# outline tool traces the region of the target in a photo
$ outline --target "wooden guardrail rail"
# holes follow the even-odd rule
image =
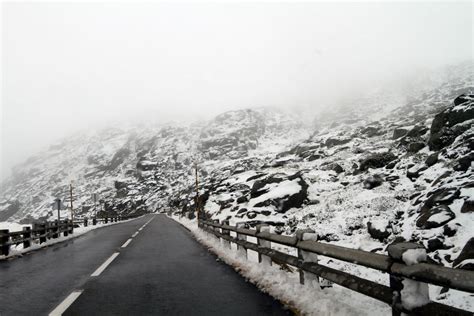
[[[306,279],[318,283],[321,278],[381,301],[392,307],[392,315],[399,315],[403,313],[414,315],[473,315],[473,313],[429,300],[428,284],[437,285],[470,293],[474,293],[474,271],[448,268],[419,261],[425,257],[426,251],[422,245],[404,242],[388,246],[388,256],[319,242],[314,231],[308,230],[298,231],[295,236],[287,236],[270,233],[269,226],[264,224],[258,225],[256,230],[247,229],[241,226],[230,226],[228,222],[219,223],[211,221],[199,220],[199,227],[205,231],[214,235],[230,246],[231,242],[236,244],[239,252],[245,255],[248,249],[255,251],[259,254],[259,262],[268,265],[273,261],[279,264],[286,264],[299,268],[300,272],[300,282],[304,284]],[[383,285],[351,274],[318,264],[317,255],[321,255],[348,262],[361,266],[378,270],[389,274],[390,286]],[[271,248],[271,242],[296,248],[298,253],[297,257],[281,252]],[[403,259],[414,254],[422,255],[417,257],[418,262],[410,265],[406,264]],[[246,241],[246,236],[257,237],[257,244]],[[230,235],[231,231],[236,233],[236,238]],[[405,290],[410,287],[410,291]]]
[[[93,225],[97,225],[97,223],[103,223],[116,222],[136,217],[134,216],[116,216],[114,217],[105,217],[88,219],[76,220],[73,222],[70,220],[46,222],[33,224],[33,227],[25,226],[22,231],[10,232],[8,229],[0,230],[0,255],[9,256],[11,246],[23,244],[23,248],[29,248],[36,240],[40,245],[50,239],[54,239],[60,237],[62,233],[64,237],[74,233],[74,228],[80,225],[86,227],[90,224]]]

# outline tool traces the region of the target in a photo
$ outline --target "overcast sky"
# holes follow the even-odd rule
[[[414,69],[464,61],[471,58],[473,53],[472,32],[472,2],[391,3],[301,3],[297,4],[249,3],[206,4],[136,3],[50,3],[4,2],[2,6],[2,42],[1,171],[4,178],[10,168],[53,141],[75,131],[104,124],[109,121],[146,116],[155,119],[171,119],[207,117],[229,109],[266,105],[320,107],[324,99],[336,94],[360,90]]]

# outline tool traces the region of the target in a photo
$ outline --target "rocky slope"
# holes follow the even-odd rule
[[[73,181],[77,215],[93,216],[96,210],[91,195],[96,192],[102,202],[100,212],[115,213],[172,212],[193,218],[195,213],[194,164],[198,164],[200,183],[199,204],[208,218],[247,223],[250,227],[262,222],[269,222],[277,233],[291,234],[300,228],[313,228],[318,234],[320,240],[364,250],[383,253],[387,244],[401,239],[424,243],[433,262],[458,268],[473,269],[474,251],[474,175],[472,162],[474,158],[474,100],[473,67],[462,66],[437,82],[411,94],[402,105],[392,103],[379,94],[368,98],[354,100],[351,107],[332,108],[314,119],[312,127],[304,124],[301,119],[288,113],[267,108],[227,112],[199,125],[170,124],[166,126],[137,126],[93,132],[66,139],[17,167],[13,177],[3,184],[0,202],[0,220],[28,222],[52,216],[51,204],[56,196],[67,199],[69,184]],[[449,293],[437,293],[439,299],[449,299]]]

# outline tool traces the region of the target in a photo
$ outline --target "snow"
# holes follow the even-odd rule
[[[297,182],[297,180],[286,180],[276,184],[272,183],[266,186],[270,191],[258,197],[251,200],[248,206],[253,206],[261,202],[271,199],[275,199],[296,194],[301,190],[301,186]]]
[[[31,227],[31,225],[25,225],[12,222],[0,222],[0,230],[7,230],[7,229],[11,232],[22,231],[23,229],[23,227]]]
[[[454,267],[455,268],[461,268],[466,265],[471,264],[473,264],[474,266],[474,259],[466,259],[462,261],[459,264]]]
[[[402,259],[405,264],[410,266],[411,265],[418,264],[416,263],[426,262],[427,257],[426,250],[421,248],[417,249],[409,249],[404,252],[402,256]]]
[[[425,305],[430,302],[429,295],[428,285],[426,283],[414,281],[409,279],[405,279],[401,282],[403,283],[403,288],[400,292],[401,296],[402,304],[403,307],[409,310]]]
[[[439,212],[429,217],[429,221],[431,222],[442,223],[447,221],[451,218],[450,217],[447,212]]]
[[[299,275],[296,268],[291,272],[285,272],[276,264],[264,267],[259,264],[253,251],[249,251],[249,259],[242,258],[237,251],[229,251],[229,249],[223,246],[211,235],[197,228],[196,222],[184,218],[180,218],[173,216],[172,218],[190,230],[197,240],[207,247],[213,252],[217,254],[221,260],[230,265],[240,274],[258,287],[263,291],[271,295],[285,304],[291,309],[295,309],[303,315],[316,315],[320,316],[329,315],[383,315],[391,313],[391,308],[385,304],[355,292],[335,285],[331,288],[321,290],[313,284],[307,284],[303,285],[299,284]],[[247,238],[248,241],[255,242],[255,239]]]

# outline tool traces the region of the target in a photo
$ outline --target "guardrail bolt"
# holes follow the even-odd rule
[[[390,274],[390,286],[394,293],[392,305],[392,316],[400,316],[402,309],[410,311],[422,306],[430,302],[429,295],[428,284],[409,279],[398,275]],[[419,263],[426,262],[427,256],[424,246],[416,243],[406,242],[402,242],[387,246],[388,253],[392,261],[408,265],[413,265]]]
[[[0,255],[3,255],[8,256],[10,248],[9,241],[9,230],[7,229],[5,230],[0,230]]]
[[[248,259],[247,253],[247,249],[244,247],[238,244],[237,245],[237,250],[239,257],[246,258],[244,259]],[[240,240],[245,241],[247,240],[246,235],[237,233],[237,239]],[[236,227],[239,228],[245,228],[245,223],[237,223]]]
[[[311,273],[305,271],[299,268],[299,274],[300,284],[306,284],[317,288],[321,288],[320,287],[319,277]],[[310,229],[305,229],[301,230],[297,230],[296,237],[298,241],[317,241],[318,237],[314,230]],[[318,258],[317,254],[305,251],[298,248],[298,257],[299,261],[303,264],[308,263],[318,263]]]
[[[257,242],[258,246],[267,248],[271,249],[271,242],[258,237],[259,232],[260,233],[270,233],[270,226],[267,224],[260,224],[256,226],[257,236]],[[271,258],[267,256],[260,253],[259,252],[258,257],[259,263],[261,263],[266,266],[271,266]]]
[[[23,248],[27,248],[31,246],[31,228],[29,226],[25,226],[24,228],[23,226]]]

